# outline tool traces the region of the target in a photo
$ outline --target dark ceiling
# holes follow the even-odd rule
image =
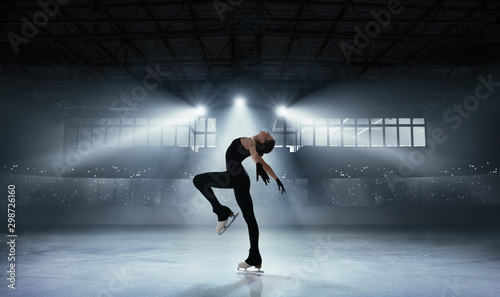
[[[161,94],[171,93],[192,104],[205,99],[227,101],[237,92],[250,94],[257,100],[285,96],[288,103],[296,102],[308,95],[327,86],[336,86],[336,92],[354,92],[373,95],[378,105],[387,106],[398,104],[413,107],[424,107],[444,98],[469,92],[479,74],[500,73],[500,1],[482,1],[404,0],[399,5],[395,0],[329,1],[262,1],[240,0],[192,1],[121,1],[41,0],[57,4],[43,8],[34,1],[0,1],[0,93],[9,100],[43,100],[67,109],[107,107],[112,99],[143,85],[144,78],[158,68],[162,74],[159,85],[151,78],[149,87],[152,101],[168,100]],[[38,27],[25,23],[35,21]]]

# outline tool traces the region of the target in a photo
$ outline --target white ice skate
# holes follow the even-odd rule
[[[227,225],[227,220],[223,221],[219,221],[215,229],[218,234],[221,235],[225,232],[234,221],[239,214],[238,212],[235,216],[231,211],[231,213],[229,217],[233,217],[230,223],[228,224]]]
[[[239,273],[263,273],[265,272],[261,270],[262,265],[261,264],[253,266],[258,270],[247,270],[254,265],[247,264],[246,262],[240,262],[239,264],[238,262],[238,267],[237,269]]]

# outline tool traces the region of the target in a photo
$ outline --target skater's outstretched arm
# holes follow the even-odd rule
[[[278,187],[278,191],[281,191],[282,194],[286,192],[284,186],[280,180],[276,175],[273,170],[264,160],[257,150],[255,140],[252,136],[251,138],[243,138],[242,143],[245,148],[249,150],[252,160],[256,163],[257,167],[257,182],[259,177],[259,175],[267,186],[269,179],[269,174],[276,182]],[[265,135],[265,131],[261,131],[261,135],[262,133]],[[269,134],[267,131],[267,137]]]
[[[248,142],[248,150],[250,151],[250,155],[253,161],[257,164],[257,163],[261,163],[263,168],[268,175],[275,180],[278,179],[272,168],[271,168],[257,152],[255,142],[253,138],[248,138],[251,140],[249,141]]]

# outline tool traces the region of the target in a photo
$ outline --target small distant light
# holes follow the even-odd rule
[[[204,107],[200,106],[201,107],[197,107],[196,112],[197,116],[201,116],[205,115],[206,111],[206,109]]]
[[[287,110],[286,107],[282,106],[280,107],[278,107],[277,110],[277,114],[280,116],[285,116],[287,114]]]
[[[239,106],[240,107],[245,105],[245,100],[241,97],[237,97],[239,98],[236,98],[235,102],[236,106]]]

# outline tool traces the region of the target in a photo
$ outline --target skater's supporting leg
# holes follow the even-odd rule
[[[253,266],[261,264],[262,260],[259,251],[258,240],[259,242],[259,230],[257,222],[255,216],[253,208],[253,204],[251,196],[249,191],[250,187],[249,181],[247,186],[236,188],[234,190],[236,199],[239,206],[242,211],[243,215],[248,227],[249,236],[250,242],[250,246],[249,257],[246,262]]]

